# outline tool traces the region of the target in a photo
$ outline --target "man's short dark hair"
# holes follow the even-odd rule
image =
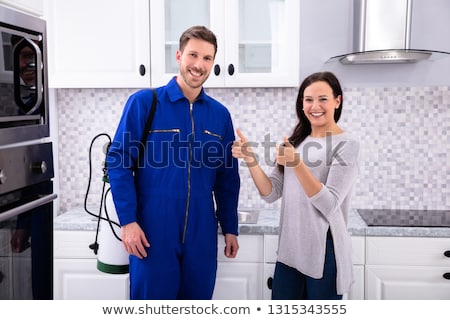
[[[215,56],[217,52],[217,39],[214,33],[210,30],[204,26],[193,26],[182,32],[184,33],[180,36],[179,43],[179,51],[183,51],[187,43],[190,39],[198,39],[203,40],[213,45],[215,50],[214,55]]]

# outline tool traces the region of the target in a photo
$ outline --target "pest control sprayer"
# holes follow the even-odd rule
[[[108,138],[109,142],[105,151],[106,155],[111,141],[110,135],[102,133],[93,138],[89,151],[89,180],[85,198],[84,208],[87,213],[97,218],[97,226],[95,242],[89,246],[97,256],[97,269],[103,272],[113,274],[124,274],[129,272],[129,255],[126,251],[119,236],[120,232],[120,226],[110,190],[106,166],[106,158],[103,170],[103,183],[98,214],[91,212],[87,207],[87,203],[90,187],[92,175],[92,164],[91,157],[92,147],[94,143],[99,137],[104,136]]]

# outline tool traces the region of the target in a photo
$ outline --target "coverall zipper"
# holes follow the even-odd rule
[[[189,140],[189,154],[188,169],[187,190],[187,198],[186,205],[185,220],[182,238],[182,242],[184,245],[185,239],[189,213],[190,197],[191,191],[191,165],[193,153],[192,148],[192,140],[195,139],[195,130],[194,126],[193,109],[193,103],[190,103],[190,108],[191,130],[191,136]]]
[[[216,137],[220,140],[222,140],[222,136],[218,134],[212,132],[206,129],[203,132],[208,135]]]
[[[180,133],[180,129],[175,128],[173,129],[157,129],[151,130],[148,132],[153,133]]]

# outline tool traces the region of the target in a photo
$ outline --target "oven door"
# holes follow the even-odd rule
[[[0,149],[0,299],[53,299],[53,201],[57,196],[53,192],[53,185],[52,178],[54,177],[52,143],[48,142]]]
[[[7,300],[29,300],[33,299],[44,300],[53,299],[53,200],[57,197],[52,192],[52,185],[50,180],[34,186],[35,190],[27,190],[26,193],[36,191],[43,195],[34,200],[0,213],[0,299]]]

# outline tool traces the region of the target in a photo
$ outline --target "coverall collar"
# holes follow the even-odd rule
[[[186,98],[180,88],[176,81],[176,76],[174,76],[169,82],[167,85],[167,90],[170,102],[174,102],[181,99],[186,99]],[[206,96],[206,92],[205,94],[204,89],[203,86],[200,93],[198,96],[195,101],[197,102],[198,101],[205,100]]]

